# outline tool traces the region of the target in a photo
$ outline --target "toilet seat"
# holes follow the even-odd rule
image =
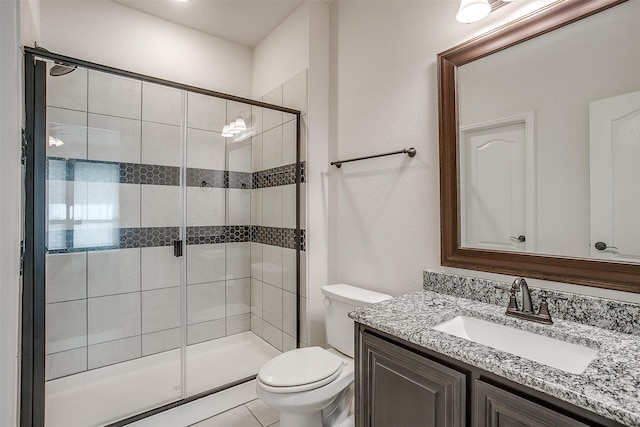
[[[273,393],[292,393],[312,390],[323,386],[335,380],[341,373],[343,366],[343,360],[334,354],[319,347],[310,347],[289,351],[277,356],[262,367],[258,375],[258,379],[264,389]]]

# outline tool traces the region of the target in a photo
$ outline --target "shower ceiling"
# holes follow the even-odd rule
[[[192,0],[184,2],[179,2],[175,0],[112,0],[112,1],[183,26],[207,33],[248,47],[253,47],[261,41],[304,1],[300,0]]]

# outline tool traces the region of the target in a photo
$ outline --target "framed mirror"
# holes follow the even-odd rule
[[[640,0],[568,0],[555,3],[502,27],[438,54],[441,211],[441,263],[445,266],[530,277],[640,293],[640,219],[640,191],[637,184],[640,180]]]

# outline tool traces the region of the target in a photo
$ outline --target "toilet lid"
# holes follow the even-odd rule
[[[315,383],[319,382],[333,376],[341,370],[342,366],[342,362],[341,358],[319,347],[309,347],[289,351],[277,356],[265,364],[260,370],[258,376],[261,382],[267,385],[275,387],[290,387]]]

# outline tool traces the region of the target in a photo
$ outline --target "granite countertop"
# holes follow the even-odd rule
[[[640,426],[640,336],[623,333],[555,318],[553,325],[543,325],[506,316],[504,307],[440,293],[423,290],[355,310],[349,315],[353,320],[407,341],[495,374],[629,426]],[[598,354],[582,374],[572,374],[436,330],[431,327],[458,315],[466,315],[598,349]]]

